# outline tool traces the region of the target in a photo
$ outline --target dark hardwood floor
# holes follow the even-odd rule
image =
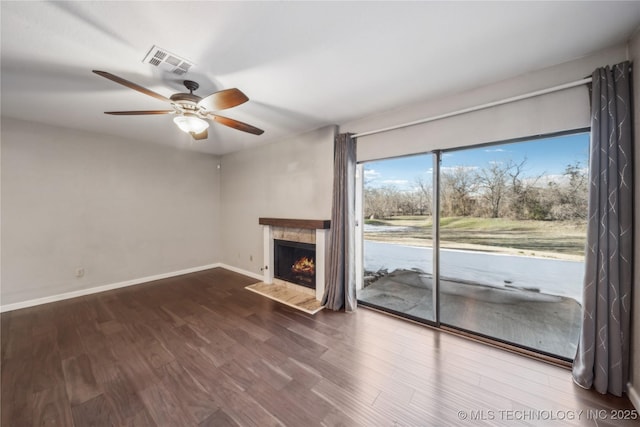
[[[638,425],[638,421],[619,421],[611,419],[633,409],[628,399],[602,395],[575,387],[567,370],[362,308],[352,314],[323,311],[312,317],[243,289],[255,280],[220,268],[180,277],[6,313],[1,315],[1,411],[2,426],[56,425],[61,426],[318,426],[581,425]]]

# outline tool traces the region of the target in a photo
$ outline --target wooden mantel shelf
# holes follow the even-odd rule
[[[297,228],[310,229],[330,229],[330,220],[299,219],[271,218],[265,218],[261,217],[259,220],[259,225],[265,225],[281,227]]]

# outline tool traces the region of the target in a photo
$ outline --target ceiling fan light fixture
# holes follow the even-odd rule
[[[198,134],[206,130],[209,126],[208,122],[192,114],[186,113],[183,115],[178,116],[173,119],[174,123],[185,133],[193,133]]]

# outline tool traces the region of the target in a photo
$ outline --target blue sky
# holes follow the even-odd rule
[[[563,174],[567,165],[579,162],[583,168],[588,167],[589,133],[582,133],[515,143],[499,144],[489,146],[444,152],[441,165],[443,170],[460,166],[480,169],[488,166],[493,162],[507,162],[511,160],[516,163],[520,163],[526,156],[527,160],[525,165],[524,176],[536,177],[540,175],[551,176],[557,176]],[[432,167],[432,156],[427,154],[379,161],[368,162],[364,163],[366,185],[377,187],[388,185],[393,185],[401,190],[409,190],[415,187],[416,178],[420,176],[430,180]]]

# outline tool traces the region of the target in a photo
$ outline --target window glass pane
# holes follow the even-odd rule
[[[585,133],[447,152],[442,157],[440,176],[441,181],[440,260],[440,306],[442,323],[567,359],[574,359],[580,329],[582,288],[586,231],[589,135]]]
[[[433,179],[432,174],[432,154],[418,155],[365,163],[363,170],[363,258],[364,278],[358,293],[358,301],[421,320],[434,321],[432,262],[432,219],[431,215]]]

